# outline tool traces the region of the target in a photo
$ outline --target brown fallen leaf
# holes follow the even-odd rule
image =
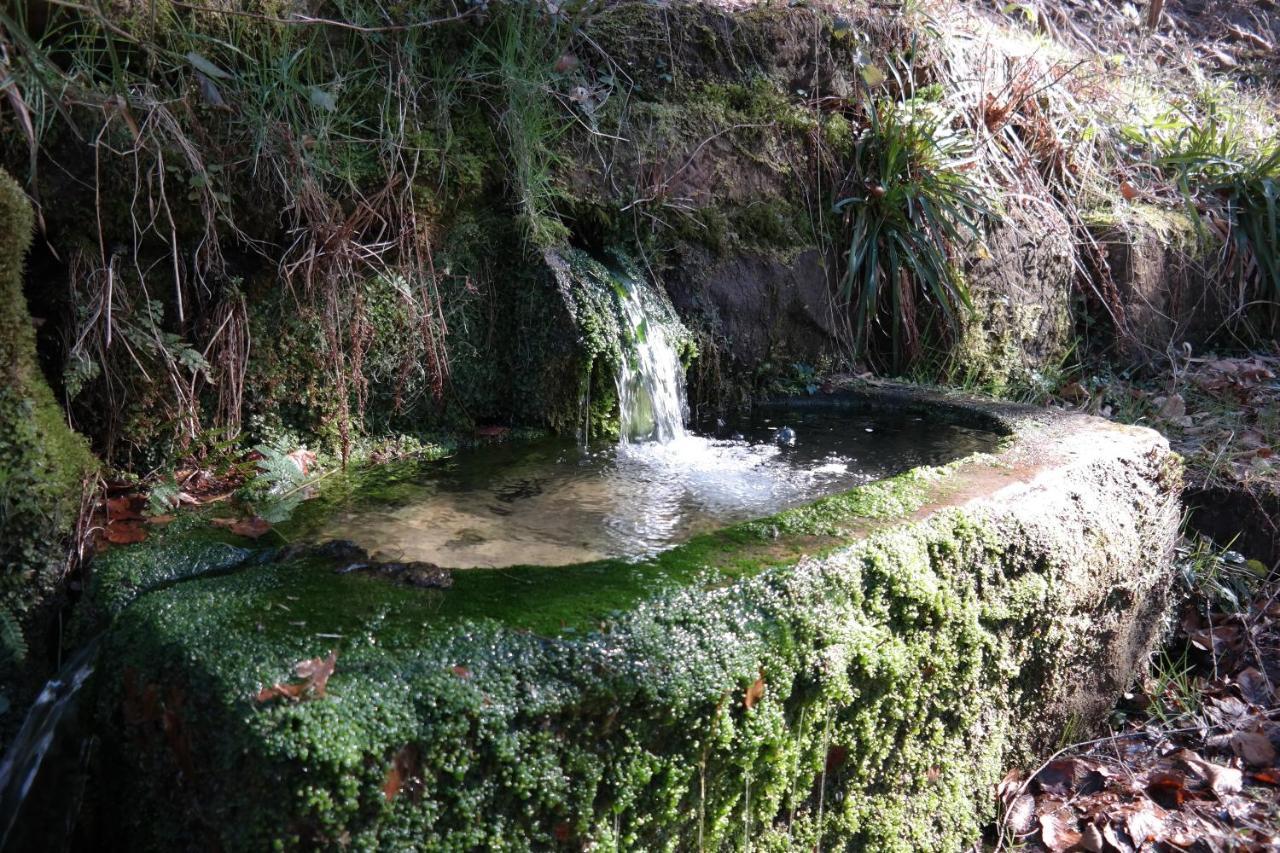
[[[1184,398],[1179,394],[1176,393],[1171,395],[1162,402],[1160,408],[1159,413],[1161,417],[1170,420],[1176,420],[1185,417],[1187,411]]]
[[[1089,392],[1078,382],[1071,382],[1058,391],[1058,395],[1066,401],[1079,404],[1087,401],[1090,397]]]
[[[1017,838],[1027,835],[1035,829],[1035,800],[1032,795],[1024,793],[1014,799],[1006,814],[1006,824],[1009,831]]]
[[[1243,780],[1241,771],[1235,768],[1228,767],[1205,760],[1190,749],[1181,749],[1174,756],[1177,760],[1187,767],[1198,777],[1206,782],[1214,793],[1220,796],[1241,792]]]
[[[1231,745],[1236,754],[1252,767],[1259,768],[1271,767],[1274,763],[1276,758],[1276,751],[1269,738],[1260,732],[1235,731],[1231,737]]]
[[[142,518],[141,501],[135,496],[129,495],[118,497],[106,500],[106,508],[108,516],[113,521],[117,520],[138,519]]]
[[[257,539],[269,532],[272,528],[268,522],[260,517],[255,517],[235,522],[229,525],[228,529],[234,534],[248,538]]]
[[[744,697],[744,704],[747,709],[754,708],[757,703],[763,698],[765,690],[765,684],[763,674],[760,676],[747,690]]]
[[[330,651],[327,657],[309,659],[299,662],[294,668],[296,678],[292,681],[279,683],[263,689],[256,695],[257,702],[262,703],[280,698],[296,701],[306,698],[317,698],[325,695],[327,682],[334,672],[336,661],[336,651]]]
[[[1273,690],[1265,675],[1254,667],[1248,667],[1236,675],[1236,682],[1244,699],[1254,705],[1261,706],[1269,705],[1274,697]]]
[[[1187,796],[1185,776],[1181,773],[1169,771],[1157,771],[1152,773],[1148,779],[1146,790],[1149,796],[1157,803],[1166,809],[1176,809],[1182,806]]]
[[[1045,847],[1054,853],[1063,853],[1079,845],[1082,839],[1081,833],[1074,828],[1075,821],[1073,817],[1065,816],[1058,812],[1040,815],[1041,840]]]
[[[1121,853],[1135,853],[1135,848],[1126,831],[1122,828],[1118,827],[1114,824],[1109,822],[1102,828],[1102,834],[1105,841],[1108,845]]]
[[[1129,814],[1126,819],[1126,830],[1135,847],[1140,849],[1147,843],[1159,840],[1163,831],[1164,823],[1163,811],[1158,809],[1154,803],[1146,803],[1144,808],[1140,808]]]
[[[1253,781],[1273,786],[1280,787],[1280,771],[1269,769],[1264,769],[1250,775]]]
[[[119,545],[139,543],[147,539],[147,532],[139,522],[130,520],[113,522],[107,525],[103,532],[104,538],[110,543]]]
[[[317,459],[317,454],[305,448],[301,448],[290,452],[286,456],[294,465],[303,476],[308,475],[311,469],[316,465]]]
[[[397,751],[393,757],[392,762],[384,781],[383,790],[384,798],[388,801],[393,800],[418,772],[419,758],[418,748],[412,744],[406,744]]]
[[[1080,848],[1091,853],[1101,853],[1105,848],[1105,841],[1102,834],[1096,826],[1092,824],[1086,824],[1081,833]]]
[[[1064,796],[1069,796],[1075,792],[1077,778],[1081,770],[1080,764],[1076,759],[1070,758],[1053,760],[1045,765],[1036,775],[1033,780],[1033,784],[1040,792]]]

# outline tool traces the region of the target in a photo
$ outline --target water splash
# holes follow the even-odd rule
[[[620,422],[620,438],[623,444],[655,441],[667,443],[686,437],[685,422],[688,415],[684,379],[684,368],[665,324],[657,319],[653,311],[647,309],[643,285],[626,277],[617,277],[617,289],[626,339],[617,379]]]

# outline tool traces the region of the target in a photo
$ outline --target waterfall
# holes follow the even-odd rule
[[[656,317],[656,313],[647,309],[643,285],[633,279],[617,276],[616,283],[624,334],[622,358],[617,377],[621,441],[625,444],[650,441],[668,443],[686,436],[684,424],[688,412],[684,381],[684,368],[664,322]]]

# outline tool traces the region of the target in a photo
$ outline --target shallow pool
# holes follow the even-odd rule
[[[971,453],[993,449],[997,435],[911,415],[862,415],[832,411],[783,412],[760,409],[749,418],[665,443],[603,444],[582,449],[571,440],[552,439],[472,449],[416,468],[396,503],[365,504],[356,499],[341,507],[317,533],[322,538],[352,539],[377,559],[427,562],[454,568],[565,564],[609,557],[644,557],[731,522],[760,517],[919,466],[940,464]]]

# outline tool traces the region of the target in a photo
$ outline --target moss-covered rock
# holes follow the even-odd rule
[[[888,850],[955,850],[972,842],[991,809],[988,793],[1005,763],[1050,745],[1068,720],[1088,726],[1101,717],[1158,630],[1169,588],[1168,546],[1176,527],[1177,462],[1155,434],[1079,418],[1016,414],[1015,435],[1000,454],[923,471],[700,538],[645,562],[456,572],[449,590],[410,590],[356,574],[339,574],[320,557],[249,563],[237,570],[143,590],[117,615],[105,643],[98,690],[107,833],[129,849],[186,849],[212,844],[230,849],[579,849],[593,844],[630,849],[792,849],[814,846]],[[260,691],[289,679],[296,663],[337,653],[323,694],[288,702]]]
[[[12,679],[33,640],[26,632],[39,605],[51,594],[60,579],[67,551],[67,536],[77,517],[81,498],[96,464],[84,440],[70,429],[38,365],[34,331],[22,290],[24,258],[33,233],[32,211],[20,187],[8,174],[0,170],[0,680]]]
[[[1002,221],[991,229],[966,262],[964,270],[974,304],[973,311],[962,318],[959,338],[948,355],[950,380],[997,395],[1017,396],[1028,392],[1040,395],[1057,387],[1064,363],[1074,347],[1074,330],[1071,312],[1072,284],[1076,274],[1072,229],[1058,210],[1038,205],[1033,209],[1023,207],[1022,202],[1011,199]]]
[[[1230,327],[1229,318],[1240,306],[1241,292],[1223,268],[1218,233],[1209,231],[1182,210],[1171,210],[1137,202],[1117,203],[1112,210],[1092,212],[1088,220],[1089,231],[1105,253],[1116,305],[1099,308],[1121,312],[1120,323],[1103,321],[1097,325],[1112,333],[1096,343],[1114,346],[1122,355],[1140,361],[1163,360],[1169,347],[1179,348],[1185,340],[1200,346]]]

